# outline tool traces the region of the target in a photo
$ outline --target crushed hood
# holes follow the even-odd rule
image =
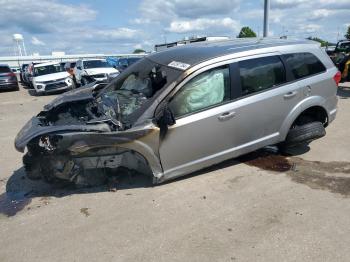
[[[76,89],[74,89],[63,94],[57,97],[48,104],[44,106],[44,111],[48,111],[62,104],[71,102],[75,101],[79,101],[93,99],[92,91],[93,93],[95,83],[90,83],[82,88]]]
[[[29,120],[16,136],[15,141],[15,147],[18,151],[23,152],[26,145],[33,139],[42,135],[62,131],[67,132],[65,131],[105,132],[111,131],[110,126],[102,121],[91,124],[86,124],[90,121],[95,118],[87,115],[86,111],[87,107],[93,100],[92,92],[94,89],[93,85],[80,89],[76,89],[61,95],[45,106],[43,110],[36,116]]]

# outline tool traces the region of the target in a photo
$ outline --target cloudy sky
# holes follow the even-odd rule
[[[12,33],[22,33],[29,53],[38,52],[42,54],[49,54],[53,51],[64,51],[68,54],[83,53],[120,53],[131,52],[136,48],[142,48],[151,51],[156,44],[183,39],[187,36],[226,36],[235,37],[242,26],[249,26],[256,32],[262,35],[263,11],[263,0],[122,0],[88,0],[84,1],[52,0],[0,0],[0,31],[1,35],[0,50],[0,55],[13,55]],[[346,26],[350,24],[350,0],[271,0],[270,34],[277,37],[283,34],[299,37],[317,36],[327,40],[336,42],[338,35],[341,39],[346,30]]]

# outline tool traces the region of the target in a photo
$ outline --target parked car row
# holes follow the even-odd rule
[[[69,90],[86,85],[92,82],[110,82],[113,78],[117,77],[120,73],[122,71],[130,65],[140,59],[132,59],[126,58],[121,61],[120,67],[113,66],[104,59],[81,59],[76,61],[62,62],[51,62],[22,64],[20,71],[20,78],[21,82],[30,88],[33,88],[38,95],[61,91]]]

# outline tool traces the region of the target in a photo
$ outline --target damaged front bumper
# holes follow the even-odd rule
[[[163,173],[158,153],[159,129],[151,123],[145,126],[124,131],[118,132],[111,132],[107,124],[103,124],[88,126],[84,125],[60,126],[42,126],[41,121],[38,117],[33,117],[22,129],[15,138],[15,146],[18,151],[23,152],[27,146],[28,151],[24,158],[30,157],[39,161],[39,168],[36,175],[33,175],[33,163],[28,169],[28,164],[24,162],[27,173],[32,172],[28,177],[44,178],[50,176],[63,180],[67,180],[79,184],[89,185],[86,181],[86,176],[98,170],[104,171],[99,174],[105,174],[107,170],[115,170],[120,167],[126,167],[131,170],[136,170],[140,173],[151,175],[153,183],[158,183]]]
[[[27,147],[27,153],[23,156],[23,161],[28,177],[34,179],[52,177],[79,183],[89,174],[100,171],[102,175],[109,172],[115,173],[119,166],[135,169],[139,172],[152,174],[154,184],[160,181],[163,173],[159,156],[159,129],[150,119],[126,129],[118,129],[105,119],[91,113],[96,103],[92,96],[93,87],[71,91],[55,99],[49,104],[36,116],[30,119],[15,137],[15,148],[22,153]]]

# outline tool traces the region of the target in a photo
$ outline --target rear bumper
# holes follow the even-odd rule
[[[324,107],[327,109],[328,119],[328,124],[329,124],[335,120],[337,112],[338,98],[339,97],[335,96],[327,99],[325,105],[324,103]]]
[[[18,82],[7,82],[5,83],[0,83],[0,90],[3,90],[14,89],[18,88]]]
[[[337,108],[333,109],[333,110],[329,112],[329,118],[328,122],[330,123],[335,120],[337,112]]]

